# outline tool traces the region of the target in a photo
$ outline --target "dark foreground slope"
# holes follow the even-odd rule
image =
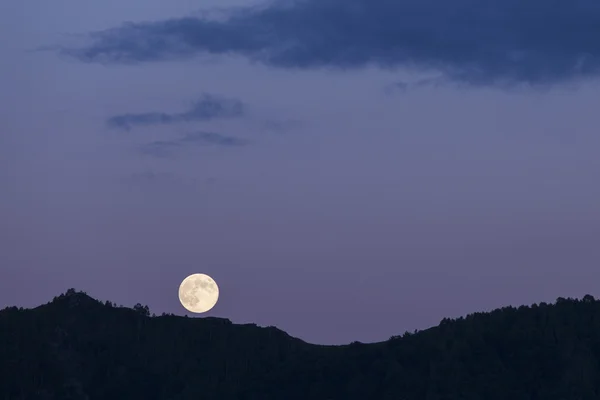
[[[315,346],[291,337],[278,329],[232,324],[227,320],[212,318],[188,318],[172,316],[149,317],[145,308],[127,309],[101,303],[84,294],[71,290],[50,303],[32,310],[10,308],[0,311],[0,400],[38,399],[143,400],[161,399],[248,400],[476,400],[575,400],[600,399],[600,302],[587,295],[582,300],[560,299],[553,305],[541,304],[528,307],[506,308],[487,313],[478,313],[456,320],[443,320],[438,327],[373,344],[354,343],[346,346]]]

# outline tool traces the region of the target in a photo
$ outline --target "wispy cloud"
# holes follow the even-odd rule
[[[323,67],[356,68],[374,65],[386,68],[404,67],[441,71],[448,79],[482,85],[521,83],[550,83],[600,75],[600,2],[596,0],[361,0],[295,0],[272,2],[265,6],[231,9],[226,18],[214,19],[192,17],[130,24],[90,34],[91,44],[80,48],[62,49],[66,53],[87,62],[129,63],[184,59],[200,54],[236,54],[273,66],[285,68],[314,68]],[[152,121],[170,121],[168,116],[157,114],[143,117]]]
[[[465,85],[465,82],[449,82],[444,76],[437,76],[439,77],[426,78],[420,79],[413,82],[399,81],[389,84],[384,87],[384,91],[386,94],[403,93],[416,89],[426,87],[436,88],[444,86],[447,86],[451,83],[455,87],[459,87]],[[503,87],[506,88],[513,86],[509,84],[510,85]]]
[[[141,152],[146,155],[163,158],[172,156],[179,150],[191,146],[208,146],[235,147],[244,146],[250,144],[250,141],[232,136],[223,135],[218,133],[200,131],[187,134],[176,139],[168,140],[154,141],[141,146]]]
[[[209,94],[203,94],[200,99],[193,103],[189,109],[180,113],[148,112],[144,113],[131,113],[116,115],[108,119],[107,123],[110,127],[129,130],[134,126],[142,126],[168,124],[180,122],[205,121],[220,118],[233,118],[243,116],[245,105],[240,100],[222,98]]]

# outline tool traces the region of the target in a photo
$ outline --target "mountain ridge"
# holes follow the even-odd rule
[[[553,400],[600,399],[600,302],[587,294],[582,299],[560,298],[553,304],[543,303],[478,312],[454,319],[445,318],[435,327],[395,336],[384,342],[324,346],[304,342],[275,327],[260,327],[254,324],[234,324],[226,318],[192,318],[171,315],[151,316],[148,307],[140,304],[127,308],[94,299],[83,292],[70,289],[46,304],[30,309],[8,307],[0,311],[0,399],[66,400],[71,399],[134,399],[297,400],[402,399],[406,400],[507,399]]]

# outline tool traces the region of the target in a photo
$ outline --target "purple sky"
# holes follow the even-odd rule
[[[476,8],[468,1],[309,0],[302,5],[237,10],[226,19],[207,21],[201,10],[249,6],[249,1],[131,0],[8,1],[0,15],[0,75],[0,305],[36,306],[71,287],[123,305],[147,304],[153,312],[185,313],[177,298],[178,284],[189,273],[205,272],[220,284],[221,300],[208,315],[278,327],[309,342],[323,343],[386,340],[389,336],[435,325],[443,318],[504,306],[599,294],[600,270],[600,112],[600,86],[594,78],[600,73],[600,43],[594,39],[600,36],[600,7],[596,1],[541,2],[526,9],[515,1],[486,0]],[[123,27],[125,21],[145,22]]]

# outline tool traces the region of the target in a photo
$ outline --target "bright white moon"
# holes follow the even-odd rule
[[[218,300],[219,296],[219,289],[217,284],[209,275],[198,273],[186,277],[182,282],[179,288],[179,299],[182,305],[189,311],[195,313],[203,313],[208,311],[214,307]]]

